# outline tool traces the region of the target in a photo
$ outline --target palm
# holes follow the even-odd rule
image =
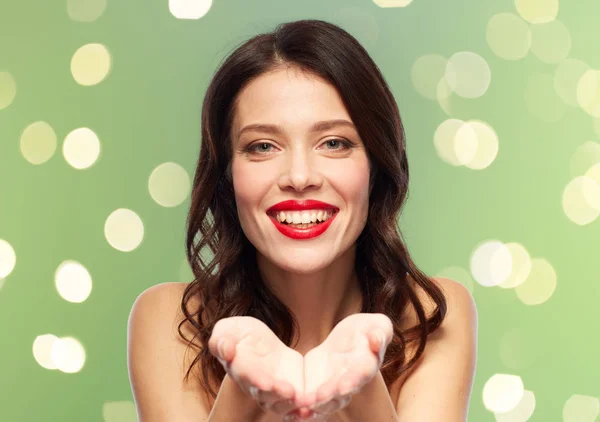
[[[280,413],[288,412],[294,408],[293,403],[286,403],[295,399],[295,391],[303,391],[303,382],[302,375],[297,368],[302,368],[303,357],[300,353],[287,347],[262,321],[251,317],[232,317],[217,321],[208,344],[212,354],[216,356],[229,374],[245,392],[255,398],[263,409],[267,410],[271,409]],[[220,355],[217,349],[217,343],[220,338],[226,338],[225,359]],[[259,396],[257,389],[262,392]]]
[[[215,326],[209,345],[210,350],[220,361],[232,378],[249,394],[257,399],[263,409],[282,413],[308,416],[311,409],[324,416],[335,412],[347,405],[352,395],[356,393],[376,375],[382,362],[382,354],[393,334],[391,321],[383,314],[363,314],[352,314],[338,323],[323,343],[311,350],[304,356],[287,346],[260,320],[250,317],[235,317],[219,320]],[[217,340],[224,336],[233,340],[225,354],[227,359],[221,359],[216,348]],[[381,345],[375,336],[377,332],[383,333],[386,340]],[[252,387],[258,388],[260,395],[253,394]]]
[[[382,362],[382,354],[386,350],[386,341],[382,346],[375,337],[375,333],[379,332],[383,333],[386,339],[390,339],[392,331],[391,322],[388,317],[382,314],[353,314],[337,324],[324,342],[307,353],[304,358],[305,394],[316,406],[312,406],[315,412],[326,414],[332,413],[346,406],[350,400],[351,396],[359,391],[377,374]]]

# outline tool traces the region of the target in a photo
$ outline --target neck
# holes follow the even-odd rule
[[[267,287],[288,307],[295,317],[299,325],[299,330],[296,334],[292,343],[295,349],[303,355],[310,350],[323,342],[338,322],[350,315],[361,311],[362,297],[359,281],[354,269],[355,253],[355,248],[352,248],[329,266],[319,271],[308,273],[292,273],[276,266],[269,262],[264,256],[257,254],[257,264],[262,277]]]

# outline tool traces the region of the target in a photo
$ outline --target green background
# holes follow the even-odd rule
[[[109,1],[103,14],[93,22],[73,21],[67,12],[67,2],[37,0],[0,3],[0,71],[10,72],[16,82],[16,96],[9,106],[0,110],[0,238],[12,245],[18,258],[13,271],[0,284],[0,337],[3,343],[0,364],[0,421],[135,421],[126,360],[127,319],[134,300],[147,287],[164,282],[192,280],[184,258],[185,220],[190,197],[176,207],[163,207],[151,198],[147,181],[153,169],[165,162],[179,163],[192,178],[200,144],[200,111],[205,90],[220,61],[239,43],[282,22],[308,18],[323,19],[342,26],[365,46],[384,74],[396,98],[406,130],[411,177],[410,196],[400,223],[414,261],[429,275],[443,274],[449,266],[469,269],[470,257],[477,245],[488,239],[522,243],[532,256],[547,258],[557,273],[557,287],[549,301],[535,306],[524,305],[511,289],[471,285],[479,315],[478,363],[469,412],[469,421],[495,421],[493,413],[484,406],[483,389],[494,373],[518,374],[537,400],[531,421],[562,421],[565,404],[573,394],[600,397],[600,311],[597,305],[600,288],[600,222],[579,226],[567,218],[561,204],[562,192],[571,179],[571,156],[584,141],[597,141],[591,116],[576,108],[569,108],[562,119],[552,123],[535,118],[525,105],[524,94],[529,77],[539,74],[552,75],[557,65],[542,62],[531,53],[519,61],[497,58],[486,41],[486,25],[493,15],[504,12],[517,13],[514,2],[506,0],[415,0],[407,8],[380,8],[370,0],[215,1],[206,16],[196,20],[177,19],[169,12],[168,1]],[[420,55],[437,54],[448,57],[459,51],[473,51],[487,60],[492,72],[490,87],[482,97],[461,103],[450,117],[436,103],[419,95],[411,80],[411,68]],[[452,166],[439,158],[432,139],[436,128],[449,117],[482,120],[494,127],[499,139],[499,154],[488,168],[478,171]],[[65,161],[59,149],[47,162],[34,166],[22,156],[18,142],[24,129],[34,121],[49,122],[60,141],[76,127],[91,127],[101,140],[101,155],[92,168],[76,170]],[[588,0],[561,3],[558,19],[571,31],[572,47],[569,56],[585,61],[592,68],[600,67],[599,3]],[[74,374],[45,369],[37,363],[32,352],[33,340],[42,333],[76,337],[87,353],[84,367]],[[94,86],[80,86],[71,74],[70,63],[75,50],[88,43],[103,43],[111,52],[112,68],[105,80]],[[144,241],[130,253],[114,249],[103,234],[107,216],[120,207],[134,210],[144,222]],[[53,274],[63,260],[76,260],[85,266],[93,278],[93,292],[84,303],[70,303],[57,294]],[[501,357],[502,338],[517,329],[521,336],[510,351],[513,368]]]

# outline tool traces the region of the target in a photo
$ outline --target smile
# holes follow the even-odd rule
[[[300,212],[294,211],[277,211],[268,213],[271,220],[280,233],[292,239],[308,239],[316,237],[324,233],[328,228],[338,214],[338,210],[330,209],[321,209],[317,210],[305,211]]]

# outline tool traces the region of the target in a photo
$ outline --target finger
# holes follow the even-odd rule
[[[288,414],[292,412],[296,409],[296,407],[293,401],[294,400],[282,400],[275,402],[271,407],[272,411],[278,414]]]
[[[351,399],[351,396],[344,396],[342,397],[337,397],[333,399],[323,403],[319,404],[315,407],[311,408],[315,414],[328,415],[336,412],[346,406],[347,406]]]
[[[295,395],[295,389],[293,385],[287,381],[283,380],[276,380],[273,386],[273,391],[278,394],[281,398],[293,400]]]
[[[325,402],[331,400],[333,397],[337,388],[338,378],[332,377],[321,386],[316,392],[314,399],[317,404]]]

